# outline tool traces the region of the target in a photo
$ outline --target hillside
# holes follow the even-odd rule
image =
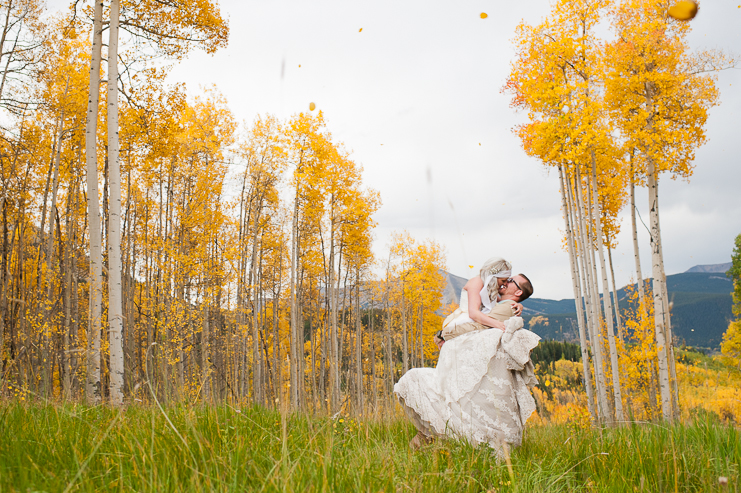
[[[672,302],[672,325],[677,342],[713,350],[718,349],[723,335],[732,317],[731,280],[721,273],[693,268],[692,272],[688,272],[666,276],[670,302]],[[541,323],[534,325],[533,329],[544,338],[569,341],[576,341],[578,337],[574,299],[559,300],[531,299],[522,304],[525,306],[524,316],[528,322],[533,316],[540,315],[548,318],[548,325]],[[618,295],[621,311],[627,308],[626,287],[618,290]]]
[[[725,271],[729,268],[729,264],[698,265],[683,273],[666,276],[669,298],[672,303],[672,324],[675,336],[680,343],[712,350],[718,350],[723,335],[732,317],[731,280],[725,276]],[[574,299],[553,300],[537,298],[531,298],[523,303],[525,309],[523,316],[527,324],[535,316],[543,316],[531,328],[543,338],[573,342],[578,341]],[[449,273],[445,273],[449,281],[444,293],[444,301],[446,305],[451,302],[458,302],[460,290],[467,280]],[[627,309],[626,286],[618,291],[619,302],[621,310]]]

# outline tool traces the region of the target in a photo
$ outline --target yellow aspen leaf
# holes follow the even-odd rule
[[[316,106],[314,102],[311,102],[309,106],[310,110],[310,111],[314,111],[316,108]]]
[[[488,14],[483,12],[480,14],[480,18],[482,19],[486,19],[488,16]]]
[[[363,28],[360,28],[358,32],[362,32]]]
[[[673,18],[680,21],[688,21],[693,19],[696,15],[698,11],[698,4],[693,0],[681,0],[668,9],[668,14]]]

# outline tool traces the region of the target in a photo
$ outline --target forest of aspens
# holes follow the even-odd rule
[[[673,337],[663,258],[658,202],[659,178],[692,177],[696,149],[705,143],[709,108],[720,104],[716,73],[737,63],[722,51],[692,52],[685,41],[691,25],[665,15],[671,3],[658,0],[556,0],[548,17],[535,25],[523,21],[511,36],[516,50],[502,91],[528,120],[514,130],[523,150],[557,175],[562,216],[562,248],[569,258],[580,344],[543,340],[532,353],[539,384],[532,390],[538,409],[527,423],[523,445],[508,452],[505,460],[464,440],[438,440],[414,453],[407,444],[416,431],[393,396],[394,383],[412,367],[435,367],[439,352],[433,337],[455,305],[442,306],[446,282],[446,245],[399,230],[382,250],[374,246],[376,221],[383,194],[363,182],[363,166],[333,134],[331,116],[309,105],[285,119],[267,113],[243,122],[217,87],[191,88],[167,78],[172,68],[197,49],[212,54],[226,46],[233,23],[215,0],[124,0],[76,1],[60,12],[49,11],[42,0],[0,0],[0,82],[0,430],[0,491],[434,491],[445,487],[469,491],[740,491],[741,481],[741,234],[733,246],[734,316],[717,355],[693,350]],[[618,305],[612,254],[624,210],[631,211],[635,257],[633,287]],[[635,200],[650,201],[650,244],[638,246]],[[638,248],[651,251],[650,273],[643,279]],[[618,33],[611,42],[599,38],[600,22]]]

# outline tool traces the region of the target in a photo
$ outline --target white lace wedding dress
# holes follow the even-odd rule
[[[409,370],[394,387],[394,391],[406,413],[421,432],[428,436],[464,438],[474,445],[486,443],[502,457],[502,441],[514,447],[521,444],[525,423],[535,409],[535,402],[529,390],[538,383],[530,359],[530,352],[538,343],[541,337],[523,328],[523,318],[513,317],[505,321],[506,331],[490,329],[467,333],[445,343],[442,348],[436,368],[417,368]]]

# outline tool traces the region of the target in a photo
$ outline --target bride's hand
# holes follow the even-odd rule
[[[519,317],[521,314],[523,310],[523,305],[519,303],[514,303],[513,305],[514,315]]]

